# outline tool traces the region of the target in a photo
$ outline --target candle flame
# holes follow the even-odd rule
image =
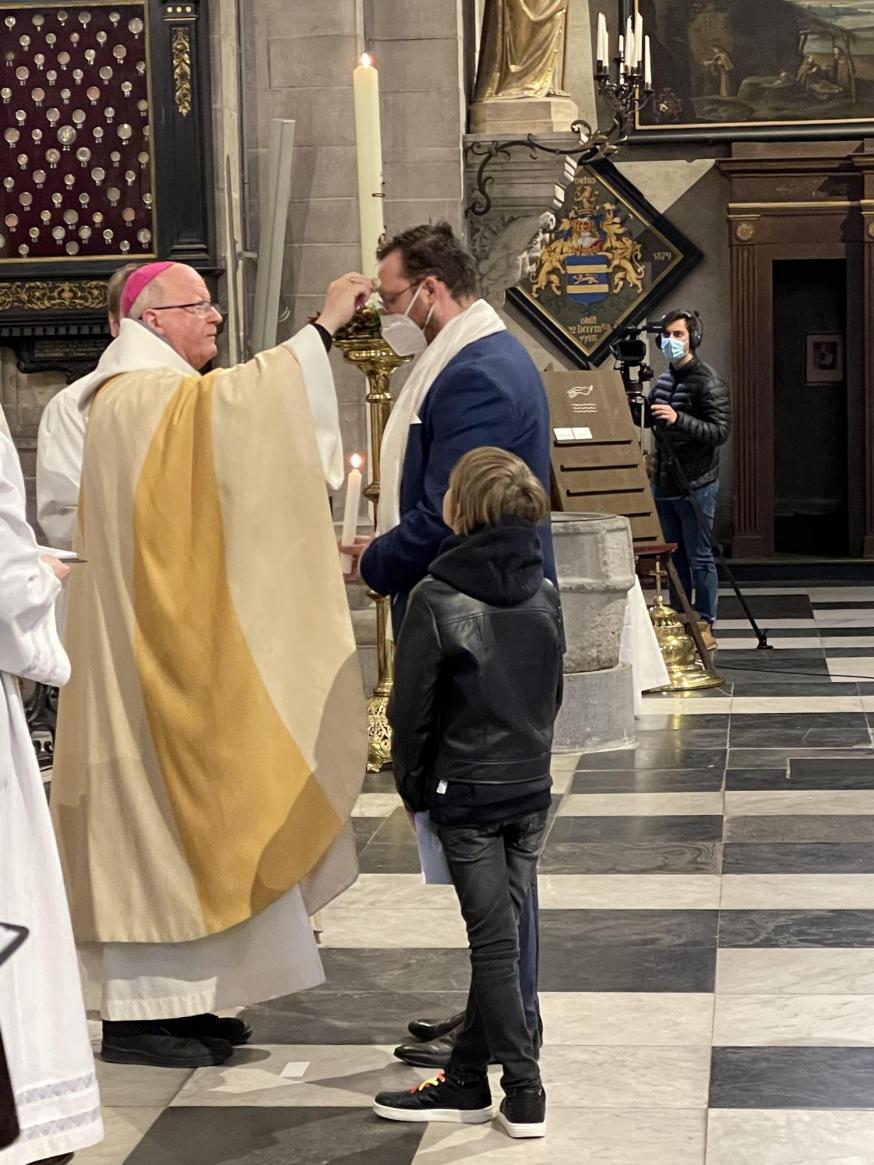
[[[359,454],[355,453],[350,458],[350,464],[353,469],[357,470],[361,468],[364,462],[363,457]]]
[[[366,68],[373,67],[374,61],[372,57],[369,53],[365,52],[360,58],[360,62],[361,66]]]

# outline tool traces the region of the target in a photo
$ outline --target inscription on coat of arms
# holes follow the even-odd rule
[[[655,297],[665,291],[700,258],[695,247],[675,231],[609,163],[596,166],[580,166],[560,211],[550,216],[529,250],[527,269],[509,297],[583,363],[604,357],[617,333],[641,317]]]

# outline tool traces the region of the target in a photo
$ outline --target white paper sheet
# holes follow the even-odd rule
[[[423,880],[425,884],[451,884],[452,880],[441,843],[427,811],[415,813],[415,827]]]

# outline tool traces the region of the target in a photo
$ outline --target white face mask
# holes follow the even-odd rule
[[[427,343],[424,328],[415,323],[409,314],[424,285],[420,285],[404,314],[382,314],[381,319],[381,328],[383,337],[395,353],[400,357],[415,356],[425,350]],[[434,308],[432,304],[423,326],[426,328],[430,322]]]

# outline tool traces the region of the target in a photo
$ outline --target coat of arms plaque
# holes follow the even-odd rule
[[[528,254],[528,269],[507,297],[551,337],[553,341],[582,368],[601,361],[623,329],[634,324],[701,260],[700,251],[650,205],[610,162],[579,166],[562,206],[536,238]]]

